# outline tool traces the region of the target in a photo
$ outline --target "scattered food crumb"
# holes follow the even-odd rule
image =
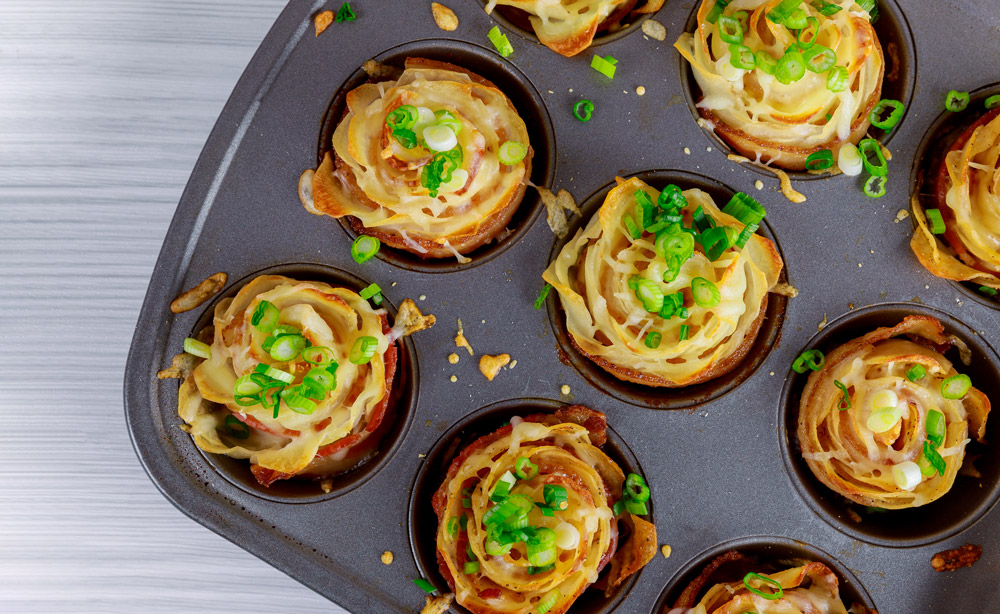
[[[861,268],[862,268],[863,264],[862,263],[858,263],[858,267]]]
[[[432,2],[431,5],[432,14],[435,22],[440,29],[446,31],[452,31],[456,30],[459,24],[458,18],[451,9],[437,2]]]
[[[771,292],[790,298],[794,298],[798,296],[799,290],[790,284],[782,282],[780,282],[773,287]]]
[[[641,29],[643,33],[656,40],[663,41],[666,39],[667,32],[665,26],[659,22],[652,19],[648,19],[642,23]]]
[[[220,291],[228,280],[228,275],[224,272],[220,272],[209,276],[194,287],[182,293],[171,302],[170,307],[171,312],[177,314],[192,310],[201,305],[207,301]]]
[[[925,289],[928,289],[929,291],[930,286],[929,288],[929,284],[925,284]]]
[[[554,91],[550,89],[548,90],[547,90],[549,94],[554,94]]]
[[[431,314],[424,315],[412,300],[408,298],[403,300],[397,312],[394,329],[402,328],[402,335],[407,336],[422,330],[428,329],[436,323],[436,317]]]
[[[517,360],[513,360],[510,364],[508,368],[511,369],[513,369],[517,364]]]
[[[568,91],[568,93],[573,93],[573,88],[569,88]]]
[[[333,482],[332,478],[327,478],[320,481],[320,485],[321,489],[325,494],[329,494],[333,489]]]
[[[427,595],[425,605],[420,614],[444,614],[450,606],[454,598],[454,593],[447,593],[434,597],[436,596]]]
[[[467,349],[471,357],[475,355],[473,349],[464,335],[462,320],[458,318],[457,322],[458,326],[458,331],[455,337],[455,343],[457,347]]]
[[[853,522],[857,523],[861,523],[862,519],[858,512],[853,509],[849,508],[847,511],[848,516]]]
[[[636,89],[636,94],[640,96],[643,96],[646,92],[646,91],[645,87],[640,85]]]
[[[761,190],[764,188],[764,184],[760,179],[756,180],[754,185],[757,190]]]
[[[426,295],[422,294],[418,297],[420,301],[422,301],[426,300]]]
[[[421,459],[426,457],[426,454],[422,453],[419,453],[418,455],[418,459]]]
[[[425,426],[427,427],[431,427],[432,423],[432,421],[428,419],[428,420],[425,421]]]
[[[671,556],[672,550],[671,546],[669,545],[662,545],[661,550],[662,556],[666,559],[667,559]]]
[[[932,559],[931,564],[936,572],[953,571],[965,567],[971,567],[974,563],[978,561],[982,554],[982,546],[967,543],[961,547],[936,553]]]
[[[571,391],[571,389],[569,385],[562,385],[560,390],[562,395],[569,395]]]
[[[775,374],[775,372],[774,371],[770,371],[770,376],[774,376]]]
[[[479,368],[482,374],[490,381],[494,379],[501,369],[509,363],[511,359],[509,354],[504,353],[496,356],[490,355],[483,355],[479,362]]]
[[[690,148],[686,147],[684,147],[683,151],[685,155],[690,155],[691,153]]]
[[[392,282],[391,285],[393,287],[395,287],[397,284],[397,282]]]
[[[564,237],[568,232],[569,223],[566,214],[566,210],[580,216],[580,209],[570,193],[564,189],[560,189],[557,195],[549,189],[541,186],[535,186],[546,209],[546,221],[553,233],[560,238]]]
[[[459,355],[456,353],[451,353],[448,357],[448,362],[451,364],[455,364],[459,362]]]
[[[183,352],[174,356],[169,367],[158,372],[157,379],[185,379],[194,369],[200,361],[199,357]]]
[[[824,317],[822,321],[819,323],[818,327],[818,331],[822,331],[827,325],[828,321],[828,318],[826,313],[824,313]]]
[[[333,23],[335,15],[333,11],[328,10],[317,14],[314,20],[315,32],[315,36],[317,37],[321,34]]]
[[[875,253],[874,250],[870,250],[870,253],[873,254]]]
[[[450,381],[454,383],[455,381],[456,383],[458,379],[457,376],[453,375],[450,377]]]
[[[896,215],[895,222],[898,223],[903,220],[907,219],[910,215],[909,211],[905,209],[900,209]]]
[[[855,304],[850,302],[848,306],[850,310],[853,310],[855,308]]]
[[[706,149],[707,152],[712,152],[713,150],[714,149],[710,146],[709,145]]]
[[[382,553],[381,558],[382,563],[386,565],[390,565],[394,560],[394,556],[392,552],[388,550]]]

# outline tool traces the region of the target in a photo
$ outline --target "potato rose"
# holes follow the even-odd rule
[[[828,148],[836,159],[842,144],[859,142],[868,130],[870,114],[880,100],[885,66],[882,49],[868,13],[852,0],[835,0],[829,4],[840,9],[827,16],[813,2],[799,5],[801,24],[790,18],[779,24],[772,20],[782,0],[732,0],[721,14],[715,10],[716,0],[702,0],[697,16],[697,31],[682,34],[674,46],[691,65],[702,96],[696,105],[706,125],[742,155],[757,162],[795,171],[805,170],[808,155]]]
[[[578,350],[618,379],[658,387],[681,387],[710,380],[734,369],[752,347],[765,315],[769,292],[777,283],[783,264],[775,244],[754,233],[764,214],[760,205],[745,195],[736,195],[726,210],[744,217],[743,221],[718,208],[709,194],[697,189],[683,191],[672,185],[660,193],[634,177],[612,189],[597,214],[567,243],[542,276],[558,292],[571,342]]]
[[[440,569],[460,604],[475,614],[533,614],[537,612],[563,614],[608,565],[609,569],[601,579],[610,591],[644,566],[656,552],[656,527],[631,512],[633,488],[645,493],[636,499],[649,499],[649,490],[642,478],[632,473],[627,480],[619,466],[597,447],[606,441],[605,415],[577,405],[554,412],[513,419],[510,424],[471,443],[451,463],[446,478],[432,499],[437,518],[437,557]],[[629,509],[615,513],[624,496]]]
[[[970,435],[983,442],[991,401],[973,386],[967,376],[959,374],[943,353],[957,341],[945,334],[942,322],[928,316],[908,316],[897,327],[881,328],[840,346],[828,355],[821,369],[811,374],[801,396],[797,433],[802,455],[817,478],[830,489],[858,504],[888,509],[903,509],[921,506],[939,499],[951,489],[962,464]]]
[[[494,84],[470,71],[452,64],[410,57],[397,80],[365,83],[347,94],[347,110],[332,136],[333,152],[328,152],[318,170],[307,170],[299,180],[299,198],[309,212],[336,218],[346,217],[356,232],[375,236],[388,245],[428,258],[454,257],[465,263],[465,254],[500,236],[521,202],[531,171],[532,151],[526,126],[512,103]]]

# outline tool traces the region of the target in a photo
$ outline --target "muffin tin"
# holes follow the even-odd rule
[[[410,580],[421,576],[446,589],[433,561],[434,520],[428,497],[443,477],[440,463],[458,438],[511,416],[577,402],[607,413],[612,436],[608,452],[625,466],[639,467],[653,490],[651,518],[673,555],[656,557],[610,600],[588,591],[570,612],[657,612],[694,568],[734,545],[757,552],[830,561],[850,590],[887,614],[895,612],[987,612],[997,597],[999,447],[979,449],[982,479],[960,478],[950,496],[902,523],[863,518],[859,526],[795,458],[792,425],[802,378],[790,372],[791,361],[805,348],[834,345],[910,313],[932,313],[973,347],[973,381],[1000,404],[1000,306],[923,270],[910,251],[911,220],[898,220],[920,178],[920,152],[931,151],[946,91],[986,89],[1000,78],[1000,16],[986,0],[955,6],[933,2],[880,0],[887,40],[900,46],[898,96],[911,96],[906,115],[887,142],[893,154],[886,198],[868,200],[855,177],[792,177],[808,202],[790,204],[767,172],[728,161],[725,147],[695,124],[690,73],[671,46],[691,18],[695,3],[670,0],[653,18],[667,27],[667,41],[650,40],[635,26],[597,38],[592,49],[567,60],[498,16],[515,50],[509,61],[494,53],[485,34],[494,24],[478,0],[450,0],[461,26],[449,34],[436,28],[428,6],[400,0],[356,1],[357,18],[313,37],[312,15],[335,6],[319,1],[288,4],[237,85],[197,163],[161,250],[137,327],[125,375],[125,414],[136,451],[153,481],[181,511],[353,612],[418,612],[425,596]],[[308,214],[296,198],[299,173],[314,166],[342,109],[343,87],[364,78],[357,70],[370,57],[397,63],[408,54],[450,61],[481,73],[505,90],[529,124],[536,153],[533,183],[569,190],[589,215],[617,174],[725,193],[744,190],[762,202],[770,212],[761,231],[778,242],[797,298],[774,298],[754,352],[731,376],[691,389],[653,390],[610,380],[571,350],[554,291],[541,311],[532,309],[543,270],[563,242],[549,231],[540,201],[530,188],[506,238],[473,253],[471,263],[427,263],[388,248],[362,266],[349,258],[350,230],[332,219]],[[210,321],[213,303],[263,272],[340,282],[352,288],[377,281],[391,306],[409,297],[439,322],[403,342],[397,418],[376,459],[337,480],[328,494],[309,483],[257,488],[243,463],[203,454],[179,427],[176,381],[155,379],[187,337]],[[218,270],[230,274],[225,291],[197,310],[174,316],[167,306],[176,295]],[[982,545],[984,557],[971,568],[940,575],[929,566],[933,553],[969,542]],[[489,382],[477,371],[478,356],[505,352],[518,362]],[[620,60],[612,81],[588,67],[593,53]],[[595,102],[591,122],[577,122],[571,108],[582,97]],[[459,317],[476,358],[453,344]],[[991,446],[1000,441],[1000,421],[994,415],[987,434]],[[395,553],[391,566],[379,561],[385,550]]]

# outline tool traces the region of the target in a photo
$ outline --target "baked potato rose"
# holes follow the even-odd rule
[[[531,171],[532,152],[527,129],[512,102],[493,83],[462,67],[420,58],[407,58],[404,72],[395,80],[365,83],[347,94],[347,109],[332,137],[333,148],[316,171],[308,170],[300,178],[299,197],[308,212],[347,219],[356,232],[374,236],[388,245],[427,258],[455,257],[464,263],[465,254],[500,236],[521,202]]]
[[[605,415],[578,405],[553,412],[512,419],[511,423],[474,441],[453,459],[445,479],[432,498],[438,521],[436,545],[440,570],[460,604],[475,614],[563,614],[589,585],[599,582],[610,591],[644,566],[656,554],[656,528],[637,514],[645,514],[649,489],[636,473],[628,476],[598,447],[606,441]]]
[[[916,194],[911,205],[918,226],[910,245],[923,266],[938,277],[981,285],[991,295],[996,296],[1000,288],[1000,108],[987,113],[972,124],[953,144],[938,172],[932,196],[935,207],[925,209]]]
[[[658,11],[666,0],[487,0],[485,11],[490,15],[497,6],[508,6],[524,12],[528,17],[530,25],[540,42],[554,51],[568,57],[575,55],[589,47],[598,32],[623,28],[623,20]]]
[[[737,614],[747,612],[762,614],[806,614],[816,612],[831,614],[877,614],[861,605],[854,605],[848,610],[840,596],[838,576],[823,563],[804,561],[794,567],[784,566],[773,573],[758,573],[759,567],[755,560],[736,551],[730,551],[716,558],[689,584],[673,606],[668,605],[662,614]],[[719,576],[737,576],[729,581],[718,582]]]
[[[797,433],[801,454],[816,477],[829,488],[857,504],[893,510],[916,507],[931,503],[946,494],[953,487],[971,437],[983,442],[991,401],[942,354],[958,341],[946,334],[940,321],[926,316],[908,316],[896,327],[881,328],[840,346],[826,356],[820,369],[811,374],[801,396]]]
[[[297,476],[315,478],[328,477],[352,469],[373,452],[382,433],[398,362],[397,334],[388,325],[386,311],[373,308],[354,291],[320,282],[298,281],[283,276],[265,275],[253,279],[233,297],[221,300],[215,308],[211,345],[203,349],[206,356],[180,385],[178,413],[198,447],[207,452],[250,460],[252,473],[263,486]]]
[[[696,106],[706,125],[742,155],[754,161],[794,171],[805,170],[809,155],[829,149],[836,160],[844,143],[858,144],[869,128],[871,111],[880,103],[885,65],[882,48],[867,11],[852,0],[838,0],[820,3],[795,3],[794,11],[786,11],[783,0],[732,0],[727,6],[714,0],[702,0],[697,15],[697,31],[682,34],[674,46],[690,64],[702,95]]]
[[[754,233],[765,213],[760,204],[744,194],[737,194],[721,211],[708,193],[697,189],[683,191],[671,184],[661,193],[634,177],[613,188],[598,212],[564,247],[542,276],[558,293],[571,342],[579,351],[618,379],[658,387],[681,387],[710,380],[735,368],[751,348],[765,316],[769,291],[776,286],[783,264],[775,244]]]

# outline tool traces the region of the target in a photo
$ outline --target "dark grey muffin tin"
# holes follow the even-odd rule
[[[1000,305],[925,272],[908,248],[912,220],[897,221],[920,177],[919,153],[947,146],[936,136],[944,123],[965,120],[941,114],[948,89],[996,93],[1000,74],[1000,15],[993,0],[952,3],[881,0],[883,45],[896,45],[900,69],[884,93],[909,102],[906,116],[887,142],[893,154],[886,198],[865,198],[857,179],[796,177],[795,187],[809,198],[805,204],[789,203],[766,172],[731,163],[722,144],[694,123],[692,77],[671,46],[689,22],[696,3],[670,0],[653,18],[668,28],[666,42],[646,38],[637,25],[599,39],[593,48],[570,59],[555,54],[501,18],[515,51],[508,62],[496,55],[485,35],[494,24],[477,0],[450,0],[461,26],[450,34],[435,27],[428,2],[357,0],[358,19],[313,37],[312,15],[337,3],[296,1],[282,13],[244,74],[207,142],[170,226],[140,315],[125,376],[126,419],[139,457],[158,488],[183,512],[355,613],[419,611],[424,595],[410,580],[421,575],[446,589],[433,564],[434,521],[428,497],[443,477],[439,467],[455,437],[491,429],[508,417],[573,402],[604,411],[613,430],[609,453],[644,473],[653,491],[651,519],[673,556],[659,556],[610,600],[588,591],[571,612],[657,612],[693,568],[730,546],[784,557],[809,556],[832,562],[851,592],[883,613],[988,612],[1000,599],[1000,517],[997,512],[1000,417],[990,419],[989,442],[977,464],[983,479],[960,478],[949,497],[908,516],[862,517],[861,524],[796,461],[791,430],[803,377],[790,377],[790,363],[805,347],[827,348],[910,313],[934,313],[974,349],[973,382],[1000,404]],[[544,269],[560,241],[548,230],[539,200],[530,189],[504,243],[477,251],[469,265],[421,263],[389,249],[362,266],[349,256],[351,233],[331,218],[311,216],[297,201],[298,174],[316,164],[337,111],[337,95],[370,57],[397,64],[408,54],[465,64],[503,87],[530,124],[536,153],[533,182],[568,189],[590,212],[614,175],[644,174],[652,183],[681,180],[683,186],[748,192],[768,207],[767,230],[781,246],[788,280],[800,291],[794,300],[775,299],[759,350],[732,380],[674,393],[623,387],[596,372],[567,345],[554,292],[544,310],[532,310]],[[378,281],[391,305],[409,297],[438,318],[437,326],[407,339],[401,352],[404,375],[394,428],[371,463],[337,480],[329,495],[308,484],[257,488],[244,464],[204,455],[178,427],[176,381],[155,379],[190,334],[209,321],[213,303],[175,317],[167,307],[177,294],[218,270],[229,273],[228,294],[261,271],[338,281],[351,286]],[[929,566],[932,554],[968,542],[983,545],[983,559],[970,569],[939,575]],[[475,366],[480,354],[508,352],[518,363],[488,383]],[[588,67],[593,53],[619,59],[613,82]],[[570,109],[582,97],[596,104],[591,122],[579,123]],[[478,356],[472,358],[453,343],[459,317]],[[386,549],[395,553],[391,566],[379,561]],[[462,358],[453,366],[446,357],[454,351]]]

